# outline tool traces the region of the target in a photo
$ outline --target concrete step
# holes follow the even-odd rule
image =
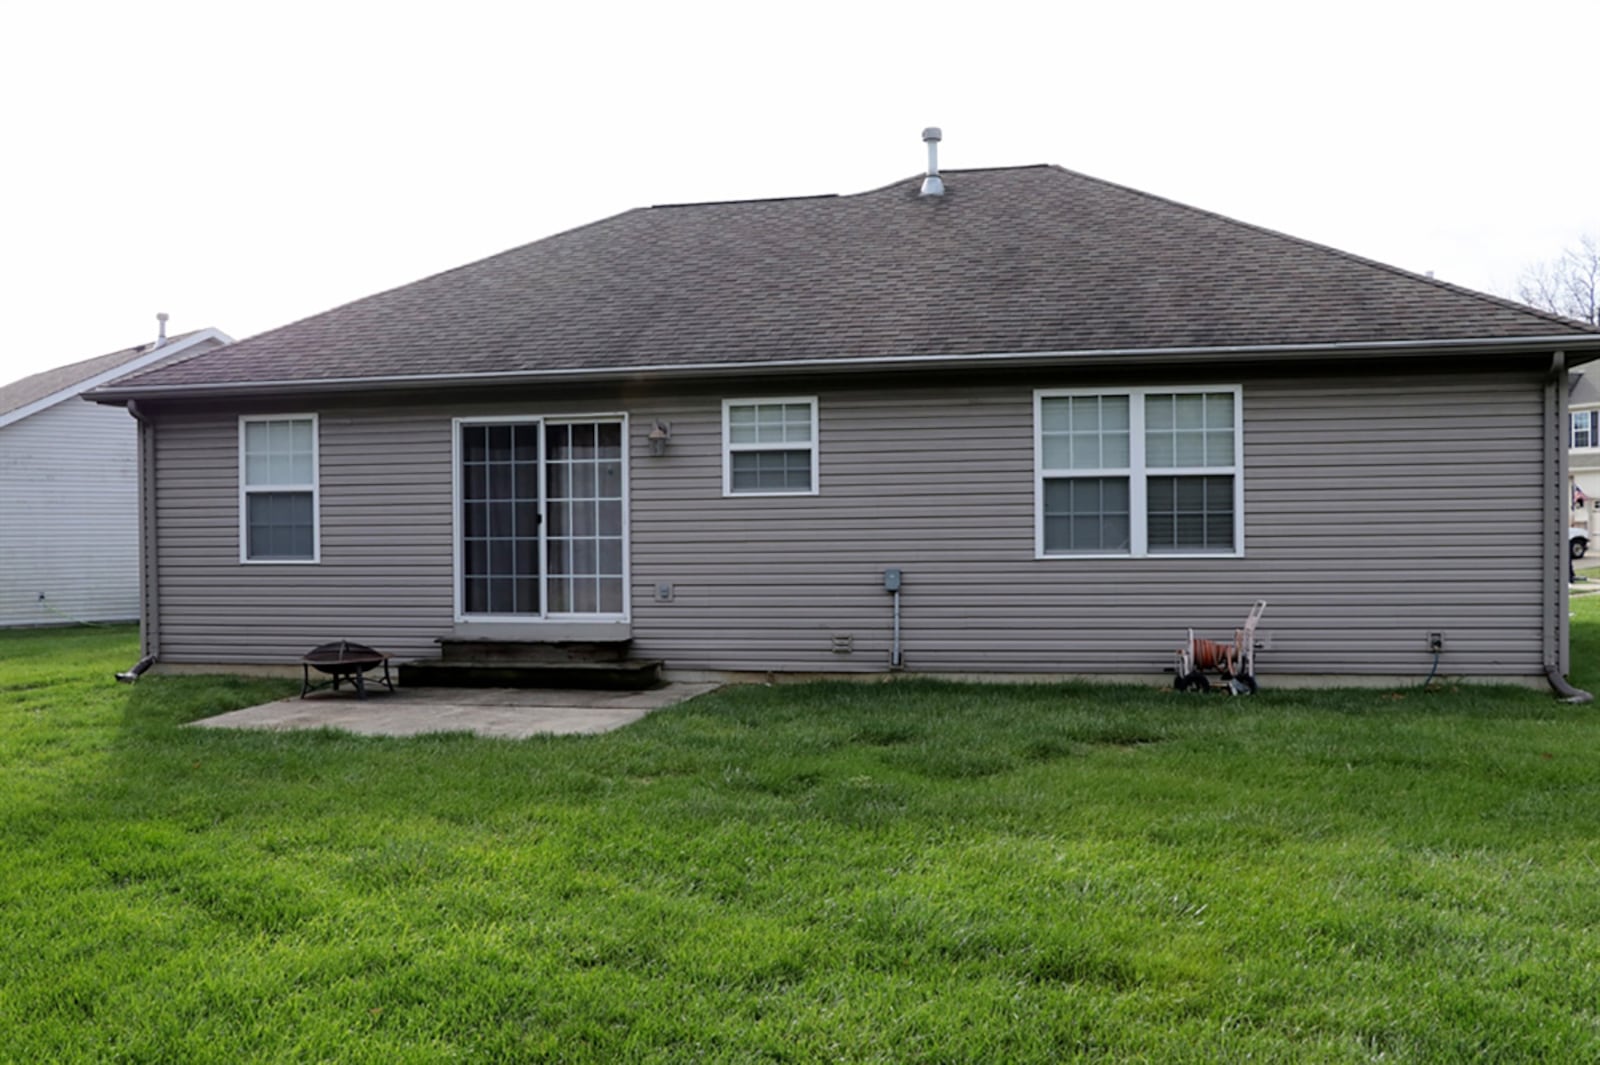
[[[451,661],[441,658],[402,663],[399,667],[399,683],[402,688],[431,687],[462,688],[529,688],[634,691],[650,690],[661,685],[662,660],[628,658],[614,661],[536,661],[507,659],[494,661]]]
[[[559,641],[537,642],[499,640],[487,638],[451,638],[439,640],[442,661],[454,663],[480,663],[489,664],[506,662],[556,664],[575,663],[620,662],[627,660],[631,640],[597,641]]]

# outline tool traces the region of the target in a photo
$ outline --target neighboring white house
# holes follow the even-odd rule
[[[1569,459],[1569,495],[1572,525],[1586,527],[1591,543],[1600,531],[1600,372],[1587,367],[1583,370],[1569,374],[1568,400],[1570,415],[1568,431]]]
[[[81,393],[166,359],[194,354],[233,342],[225,333],[208,328],[38,373],[0,387],[0,627],[137,619],[139,612],[137,433],[129,413],[80,400]]]

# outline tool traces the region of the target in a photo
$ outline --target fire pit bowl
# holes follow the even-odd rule
[[[395,691],[388,666],[389,656],[368,646],[346,640],[340,640],[321,645],[302,655],[303,681],[301,699],[312,691],[331,686],[336,692],[343,680],[351,680],[359,698],[366,698],[365,673],[382,666],[382,678],[373,678],[390,692]],[[329,676],[329,680],[313,684],[309,678],[312,668]]]

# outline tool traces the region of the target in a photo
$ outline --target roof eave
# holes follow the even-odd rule
[[[663,381],[702,379],[736,374],[740,377],[972,369],[1069,365],[1091,367],[1128,364],[1175,365],[1224,361],[1232,364],[1277,361],[1338,361],[1378,357],[1423,358],[1453,355],[1566,352],[1568,366],[1600,359],[1600,333],[1502,338],[1468,338],[1416,341],[1338,342],[1325,344],[1126,349],[780,360],[751,363],[729,362],[494,372],[228,382],[208,384],[101,387],[86,393],[84,398],[106,404],[122,404],[131,400],[271,397],[283,395],[342,394],[449,387],[486,387],[522,383],[596,383],[644,378]]]

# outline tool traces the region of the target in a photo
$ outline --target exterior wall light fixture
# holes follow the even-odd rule
[[[651,456],[660,456],[665,454],[667,444],[671,434],[671,424],[657,419],[647,436]]]

